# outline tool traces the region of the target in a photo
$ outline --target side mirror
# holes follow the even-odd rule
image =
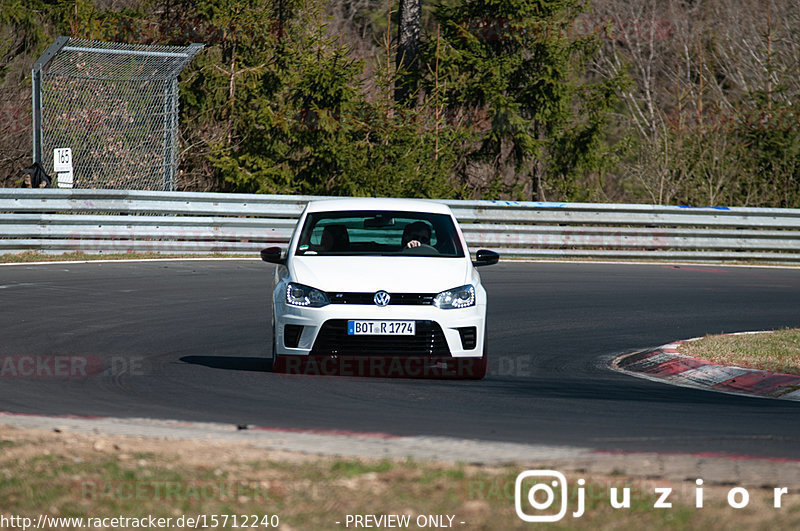
[[[476,259],[471,263],[476,267],[491,265],[498,263],[499,259],[499,254],[493,251],[484,249],[479,249],[476,254]]]
[[[269,263],[282,264],[286,264],[286,259],[281,257],[282,253],[282,249],[279,247],[270,247],[260,251],[260,255],[262,260]]]

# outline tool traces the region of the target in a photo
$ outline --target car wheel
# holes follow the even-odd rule
[[[472,370],[470,375],[468,375],[468,379],[472,379],[479,380],[485,378],[488,374],[489,369],[488,352],[488,340],[485,334],[484,339],[483,356],[480,358],[475,360],[472,366]]]
[[[284,356],[279,356],[277,353],[277,330],[273,321],[272,333],[272,373],[284,373],[286,369],[286,361]]]

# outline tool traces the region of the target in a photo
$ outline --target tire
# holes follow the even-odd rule
[[[277,353],[277,336],[275,324],[273,318],[272,335],[272,373],[284,373],[286,370],[286,361],[284,356],[279,356]]]
[[[484,378],[488,375],[488,371],[489,365],[488,360],[485,354],[482,358],[475,359],[475,361],[471,367],[470,373],[466,375],[466,379],[475,380],[480,380]]]
[[[483,353],[482,358],[476,359],[472,367],[472,374],[468,375],[466,379],[480,380],[486,377],[489,371],[488,348],[488,341],[486,331],[484,337]]]

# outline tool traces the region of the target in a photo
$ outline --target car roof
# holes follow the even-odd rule
[[[350,210],[380,210],[403,211],[451,214],[450,208],[446,205],[434,201],[422,199],[369,198],[344,198],[340,199],[315,200],[308,203],[307,212],[343,211]]]

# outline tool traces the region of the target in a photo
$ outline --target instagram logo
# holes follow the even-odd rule
[[[515,507],[518,517],[527,522],[555,522],[560,520],[566,515],[568,495],[566,478],[562,473],[552,470],[527,470],[517,476],[515,484]],[[554,506],[557,497],[560,498],[558,505]]]

